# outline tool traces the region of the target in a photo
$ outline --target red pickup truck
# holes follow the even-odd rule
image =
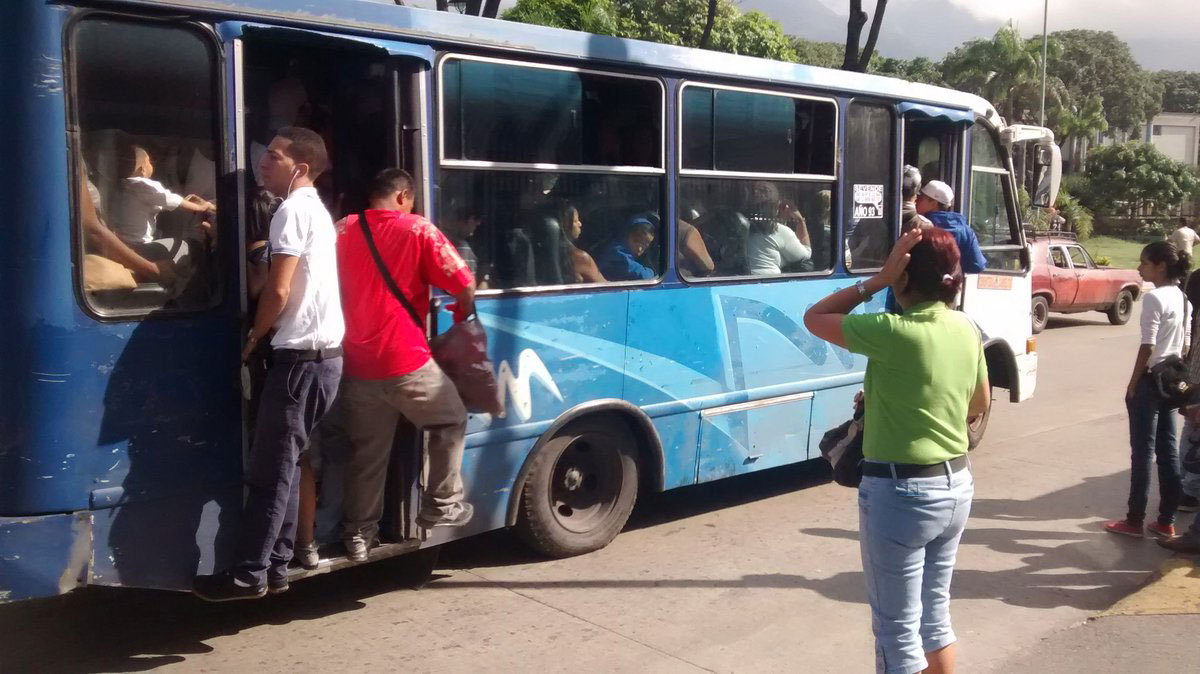
[[[1061,313],[1076,313],[1088,311],[1101,311],[1107,313],[1110,322],[1115,325],[1126,324],[1132,315],[1133,304],[1141,295],[1142,281],[1137,270],[1113,269],[1097,265],[1072,235],[1029,234],[1032,266],[1032,331],[1037,334],[1044,329],[1051,311]]]

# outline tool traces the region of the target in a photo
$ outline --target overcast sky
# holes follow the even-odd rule
[[[1049,31],[1082,28],[1113,31],[1130,45],[1135,57],[1143,67],[1151,70],[1168,69],[1200,71],[1200,0],[1049,0]],[[966,40],[991,36],[1006,20],[1013,19],[1026,37],[1041,33],[1044,0],[889,0],[878,48],[884,55],[907,58],[923,55],[938,61],[949,51]],[[743,11],[757,9],[781,22],[786,32],[810,39],[844,41],[849,0],[739,0]],[[408,5],[433,6],[433,0],[411,0]],[[874,0],[863,0],[864,9],[873,13]],[[505,0],[501,6],[510,7],[516,0]]]

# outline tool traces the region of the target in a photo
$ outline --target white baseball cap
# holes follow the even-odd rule
[[[931,180],[921,189],[920,194],[930,198],[942,205],[949,206],[953,205],[954,195],[952,188],[944,182],[937,180]]]

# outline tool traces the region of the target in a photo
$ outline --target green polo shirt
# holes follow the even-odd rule
[[[902,315],[883,313],[847,315],[843,320],[843,332],[848,350],[869,357],[865,378],[865,406],[864,457],[871,460],[926,465],[953,459],[968,452],[967,413],[970,399],[987,374],[980,337],[974,325],[961,313],[949,309],[942,301],[915,305]]]

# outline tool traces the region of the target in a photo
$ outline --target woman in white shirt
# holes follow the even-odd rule
[[[1158,241],[1143,248],[1138,270],[1144,280],[1156,286],[1142,299],[1141,343],[1126,393],[1132,453],[1131,486],[1126,519],[1108,522],[1105,527],[1110,533],[1142,537],[1149,493],[1151,458],[1157,458],[1160,495],[1158,520],[1144,527],[1145,531],[1160,538],[1169,539],[1175,536],[1174,520],[1181,495],[1181,476],[1178,450],[1177,413],[1155,390],[1149,370],[1169,357],[1182,355],[1189,333],[1187,302],[1180,286],[1190,267],[1190,256],[1166,241]]]
[[[788,203],[780,199],[778,190],[773,183],[759,182],[754,184],[752,197],[757,204],[757,214],[751,217],[746,249],[747,263],[750,273],[754,275],[780,275],[787,265],[811,259],[811,244],[806,223],[802,215]]]

